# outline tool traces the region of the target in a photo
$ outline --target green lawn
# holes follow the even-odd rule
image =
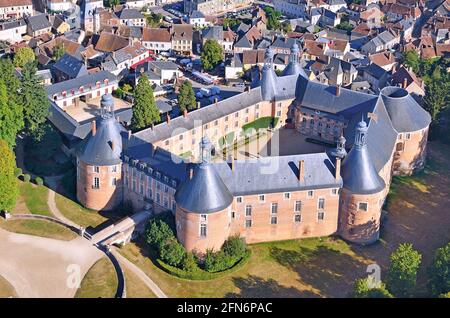
[[[0,298],[18,297],[13,286],[1,276],[0,277]]]
[[[20,219],[14,219],[16,220],[0,221],[0,227],[8,231],[18,233],[44,237],[68,241],[73,239],[77,237],[75,233],[61,225],[54,223],[50,221],[42,220]]]
[[[24,202],[27,211],[33,214],[39,214],[43,215],[52,216],[47,204],[48,195],[48,191],[47,187],[43,186],[38,186],[30,182],[26,182],[18,181],[19,195],[18,202]],[[23,213],[24,211],[19,208],[17,212]],[[16,212],[15,208],[12,212]]]
[[[103,257],[92,266],[86,274],[81,283],[81,285],[76,294],[74,298],[114,298],[117,290],[118,282],[116,273],[113,265],[107,257]]]
[[[254,121],[244,125],[242,128],[243,131],[246,132],[249,130],[254,130],[258,131],[260,129],[266,129],[270,127],[276,127],[277,124],[279,119],[278,117],[273,117],[267,116],[269,117],[263,117],[259,118]]]
[[[62,195],[57,193],[55,199],[57,207],[62,214],[67,218],[79,225],[86,227],[95,227],[109,219],[104,216],[100,215],[98,211],[89,210],[83,207],[76,202]]]
[[[124,270],[126,282],[126,297],[129,298],[154,298],[156,297],[152,291],[133,273],[127,269],[123,268]]]
[[[170,297],[347,297],[352,290],[355,279],[367,276],[367,264],[377,264],[381,266],[381,279],[384,280],[389,263],[389,256],[401,243],[410,242],[423,256],[418,278],[418,283],[414,295],[428,297],[426,286],[427,277],[426,270],[430,263],[435,250],[450,241],[450,218],[448,213],[450,204],[450,146],[437,142],[430,142],[428,146],[428,158],[425,170],[411,177],[395,177],[386,208],[387,216],[382,226],[381,241],[370,246],[361,246],[347,243],[340,239],[331,237],[264,243],[251,245],[252,254],[250,259],[242,268],[221,278],[209,281],[190,281],[176,278],[159,269],[147,256],[147,251],[135,243],[130,243],[121,249],[120,253],[138,266]]]

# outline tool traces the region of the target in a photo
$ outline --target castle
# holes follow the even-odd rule
[[[114,116],[114,106],[110,94],[102,97],[102,114],[97,122],[93,121],[91,131],[77,148],[77,198],[85,207],[97,210],[113,209],[124,200],[130,200],[136,210],[150,208],[154,211],[171,210],[175,216],[178,240],[188,249],[203,252],[209,248],[218,249],[230,235],[240,234],[249,243],[310,237],[338,235],[351,242],[368,245],[379,238],[381,210],[389,189],[392,175],[408,175],[424,166],[428,130],[431,118],[403,88],[391,86],[384,88],[379,96],[371,95],[309,81],[299,64],[295,46],[289,63],[282,76],[276,76],[272,64],[273,55],[268,49],[260,81],[256,86],[230,98],[190,112],[134,134],[126,130]],[[220,140],[226,135],[238,140],[244,137],[242,126],[264,117],[274,118],[274,129],[290,129],[300,136],[307,136],[316,140],[336,143],[336,147],[313,153],[273,156],[257,159],[214,161],[211,157]],[[188,162],[177,155],[187,152],[196,160]],[[267,165],[277,168],[273,171],[264,171]]]

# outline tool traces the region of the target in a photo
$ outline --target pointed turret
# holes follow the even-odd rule
[[[337,158],[344,159],[344,158],[347,154],[345,147],[346,140],[344,136],[340,136],[337,141],[336,144],[336,148],[333,148],[328,151],[329,156],[333,158]]]
[[[357,194],[370,194],[379,192],[383,190],[385,186],[383,179],[378,174],[371,160],[367,146],[366,137],[368,128],[366,123],[363,119],[357,124],[354,143],[352,148],[342,164],[342,175],[344,187],[345,188]]]
[[[261,92],[263,100],[270,101],[274,99],[275,95],[275,91],[277,76],[273,68],[273,53],[272,48],[268,47],[265,53],[265,60],[264,65],[262,70],[261,81]]]
[[[296,40],[291,48],[291,52],[289,58],[289,63],[284,70],[282,76],[292,75],[296,75],[300,74],[305,77],[307,77],[299,62],[299,56],[300,50]]]
[[[175,199],[178,207],[188,212],[201,214],[217,212],[226,209],[232,203],[233,197],[211,163],[211,157],[212,145],[207,137],[203,137],[200,144],[201,157],[201,161],[195,168],[193,172],[193,176],[180,186],[175,195]]]

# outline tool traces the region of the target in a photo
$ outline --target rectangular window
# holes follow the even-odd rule
[[[326,214],[322,211],[319,211],[318,214],[318,220],[324,220],[324,215]]]
[[[308,198],[312,198],[314,196],[314,192],[315,191],[311,190],[310,191],[309,190],[307,194]]]
[[[111,167],[111,172],[117,172],[117,166],[115,165]]]
[[[240,196],[236,198],[236,202],[238,203],[242,203],[243,202],[243,198]]]
[[[271,203],[271,212],[272,214],[276,214],[278,211],[278,203]]]
[[[294,222],[296,223],[300,223],[301,221],[301,215],[300,214],[296,214],[294,217]]]
[[[368,211],[368,203],[366,202],[359,202],[358,206],[358,210],[364,211]]]
[[[116,186],[117,184],[117,179],[116,178],[112,178],[111,180],[111,184],[112,186]]]
[[[206,237],[207,235],[207,224],[200,224],[200,236],[202,237]]]
[[[152,190],[149,186],[147,189],[147,198],[152,199],[153,198],[152,194]]]
[[[270,223],[273,225],[277,224],[277,217],[276,216],[272,216],[271,219]]]
[[[246,205],[245,210],[245,215],[247,216],[251,216],[252,214],[252,206],[250,205]]]
[[[231,214],[231,216],[234,220],[235,216],[235,211],[232,211]]]
[[[93,166],[93,172],[95,173],[99,173],[99,166]]]
[[[159,205],[161,201],[161,197],[160,193],[157,193],[156,196],[156,201]]]
[[[318,209],[324,210],[323,209],[325,208],[325,199],[323,198],[319,198],[318,205]]]
[[[331,191],[332,195],[337,195],[338,191],[338,189],[337,188],[333,188]]]
[[[246,221],[245,219],[245,227],[247,228],[251,228],[252,226],[252,220],[251,219],[247,219]]]
[[[262,193],[262,195],[259,195],[258,198],[260,202],[264,202],[265,201],[265,197]]]
[[[300,212],[301,210],[301,201],[299,200],[298,199],[295,203],[294,207],[294,211],[296,212]]]
[[[93,182],[93,187],[94,189],[98,189],[99,187],[99,179],[98,177],[94,177]]]

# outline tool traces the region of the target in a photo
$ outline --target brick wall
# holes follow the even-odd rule
[[[394,152],[393,167],[393,175],[411,175],[415,170],[424,168],[426,153],[426,147],[428,132],[428,126],[427,128],[414,132],[399,134]]]

